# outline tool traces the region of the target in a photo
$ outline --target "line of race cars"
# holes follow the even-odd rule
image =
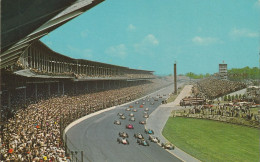
[[[134,114],[135,112],[139,112],[143,110],[143,116],[141,116],[145,119],[139,121],[139,124],[144,125],[146,124],[146,119],[149,118],[149,113],[148,115],[149,109],[148,107],[144,108],[144,105],[146,105],[146,102],[150,102],[150,105],[154,105],[154,103],[151,98],[147,97],[145,98],[143,98],[139,106],[139,101],[137,101],[135,102],[135,106],[133,105],[128,106],[130,107],[125,108],[125,113],[130,112],[127,114],[120,112],[116,115],[120,118],[119,119],[114,121],[114,124],[119,125],[121,125],[122,124],[120,120],[126,120],[127,116],[129,116],[129,122],[136,122],[135,121],[136,119]],[[160,144],[160,140],[158,137],[154,136],[154,131],[150,129],[144,129],[144,133],[149,135],[147,140],[145,139],[143,134],[139,132],[134,134],[134,138],[136,139],[137,144],[144,146],[148,146],[150,145],[149,142],[159,143],[164,149],[174,149],[174,145],[173,145],[170,143],[162,143]],[[120,144],[128,145],[130,144],[128,139],[129,137],[128,133],[124,132],[119,132],[118,135],[117,142]],[[130,123],[125,126],[126,129],[134,130],[134,125],[131,123]],[[153,98],[154,101],[158,101],[158,98]],[[138,107],[138,104],[140,109],[135,108],[133,107]]]

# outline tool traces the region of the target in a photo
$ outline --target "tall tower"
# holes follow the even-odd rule
[[[227,78],[227,64],[224,63],[224,60],[222,64],[219,64],[219,73],[220,79],[227,80],[228,76]]]
[[[177,75],[176,62],[174,64],[174,93],[177,94]]]

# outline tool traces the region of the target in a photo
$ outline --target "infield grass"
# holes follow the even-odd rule
[[[225,161],[229,162],[238,161],[259,162],[259,129],[236,125],[214,121],[207,120],[201,119],[196,119],[177,117],[170,117],[167,122],[163,130],[163,135],[172,143],[184,151],[202,161]]]

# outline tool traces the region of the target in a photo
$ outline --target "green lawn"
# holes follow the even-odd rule
[[[163,135],[171,142],[184,151],[201,160],[202,161],[225,161],[229,162],[238,161],[259,162],[259,131],[258,129],[224,123],[213,121],[198,119],[194,119],[178,117],[170,117],[165,126],[163,130]]]

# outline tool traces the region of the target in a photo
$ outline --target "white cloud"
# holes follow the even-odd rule
[[[198,45],[207,45],[214,44],[222,42],[222,40],[221,42],[218,38],[210,37],[203,37],[197,36],[193,38],[192,41],[194,43]]]
[[[86,38],[88,35],[89,31],[90,30],[86,29],[80,32],[80,36],[83,38]]]
[[[255,2],[255,6],[260,7],[260,0],[258,0]]]
[[[155,37],[154,35],[150,34],[148,35],[144,38],[143,42],[148,44],[157,45],[159,44],[159,42]]]
[[[127,55],[127,49],[125,45],[124,44],[120,44],[116,46],[112,46],[106,49],[105,53],[109,54],[109,55],[114,57],[118,57],[122,59],[124,59]]]
[[[128,28],[127,26],[127,31],[134,31],[136,28],[133,24],[129,24]]]
[[[151,48],[159,45],[159,42],[157,38],[152,34],[147,34],[149,35],[145,36],[143,40],[139,43],[134,44],[134,49],[135,47],[136,52],[145,54],[149,53],[149,49]]]
[[[86,47],[86,49],[82,49],[74,47],[70,45],[68,45],[67,48],[73,56],[79,57],[77,58],[89,59],[93,57],[93,51],[91,49],[87,49]]]
[[[235,28],[231,30],[230,35],[233,37],[244,37],[255,38],[259,37],[259,33],[257,32],[251,31],[247,29],[239,29]]]

